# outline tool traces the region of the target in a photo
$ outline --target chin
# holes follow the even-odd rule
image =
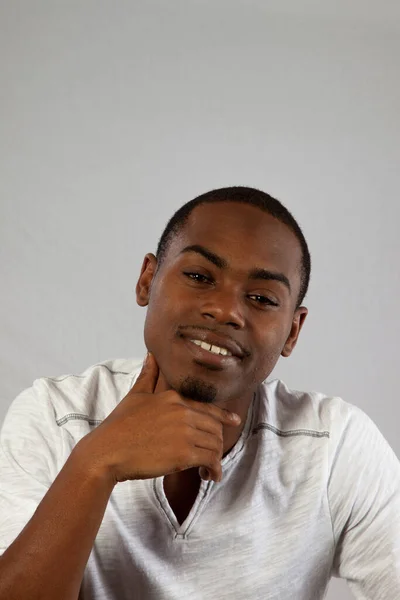
[[[218,392],[217,387],[214,385],[209,383],[198,377],[190,376],[186,376],[179,386],[178,392],[185,397],[203,403],[212,403],[216,400]]]

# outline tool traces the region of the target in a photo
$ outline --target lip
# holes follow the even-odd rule
[[[206,365],[217,370],[221,370],[227,368],[231,368],[237,365],[241,361],[236,355],[227,355],[215,354],[193,343],[189,337],[183,336],[181,338],[185,345],[186,349],[198,364]],[[200,339],[198,338],[193,338],[194,339]]]
[[[242,359],[248,354],[240,345],[230,338],[227,337],[209,330],[193,328],[185,328],[185,330],[179,334],[185,338],[192,346],[196,347],[210,355],[211,353],[194,344],[189,340],[193,339],[200,340],[213,345],[225,348],[237,359]],[[224,358],[233,358],[229,356],[213,355],[214,356]]]

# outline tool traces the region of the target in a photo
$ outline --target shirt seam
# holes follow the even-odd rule
[[[79,375],[73,374],[68,374],[63,376],[57,377],[43,377],[43,379],[51,381],[57,383],[61,382],[70,377],[77,378],[87,378],[89,374],[80,374]],[[100,363],[95,364],[90,367],[90,371],[91,370],[97,367],[103,368],[109,371],[111,374],[116,375],[120,374],[123,375],[131,375],[131,371],[119,371],[113,370],[106,365]]]
[[[185,539],[187,538],[191,530],[195,524],[200,513],[200,509],[202,508],[206,498],[208,492],[209,492],[211,485],[211,481],[209,481],[206,486],[202,493],[202,496],[199,502],[196,510],[190,522],[184,532],[177,532],[175,537],[182,537]]]
[[[327,482],[326,489],[326,495],[328,508],[329,512],[331,527],[333,543],[334,548],[333,549],[333,556],[335,556],[337,541],[335,533],[334,524],[331,505],[329,495],[328,483]]]
[[[167,512],[164,507],[160,497],[159,497],[156,483],[158,479],[154,478],[152,484],[153,482],[153,491],[157,501],[158,508],[167,519],[175,534],[178,534],[178,532],[168,513]]]
[[[101,419],[95,419],[91,418],[87,415],[79,413],[69,413],[56,420],[57,425],[60,427],[67,423],[68,421],[75,420],[83,420],[87,422],[91,425],[97,425],[101,424],[103,420]]]
[[[318,438],[330,438],[330,431],[321,431],[306,429],[282,430],[266,422],[262,422],[252,429],[252,435],[256,435],[260,430],[266,429],[274,433],[280,437],[289,437],[306,436]]]

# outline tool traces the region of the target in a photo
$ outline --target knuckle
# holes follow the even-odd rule
[[[223,446],[223,442],[222,438],[218,435],[214,435],[213,437],[212,435],[212,451],[219,453],[222,451]]]
[[[173,398],[168,401],[169,407],[168,409],[169,413],[173,415],[175,419],[180,420],[185,420],[186,410],[186,408],[176,401],[177,400]]]
[[[213,434],[216,439],[219,440],[220,443],[223,443],[223,429],[222,424],[221,424],[216,423],[212,425]]]
[[[192,411],[187,407],[183,405],[179,406],[177,406],[177,415],[176,415],[182,423],[184,423],[187,428],[191,427],[191,426],[193,422],[193,411]]]
[[[185,405],[182,405],[181,409],[183,414],[185,417],[186,418],[191,420],[193,417],[193,410],[189,407]]]
[[[194,449],[188,446],[184,445],[185,446],[181,446],[178,452],[178,456],[177,457],[180,464],[184,466],[191,466],[195,457],[195,454]]]
[[[168,402],[172,404],[176,404],[177,402],[178,397],[177,393],[173,390],[168,390],[159,395],[162,396],[164,402]]]
[[[206,411],[211,417],[215,418],[215,417],[218,413],[216,407],[211,404],[205,404],[204,406],[206,410]]]
[[[220,460],[219,462],[219,458],[216,452],[211,450],[209,450],[208,453],[207,466],[215,468],[216,467],[218,467]]]
[[[181,434],[184,440],[189,443],[193,440],[195,433],[195,431],[191,425],[187,423],[184,423],[183,428],[182,426]]]
[[[192,467],[197,465],[198,461],[198,453],[195,448],[192,448],[188,449],[185,455],[185,463],[188,467]]]

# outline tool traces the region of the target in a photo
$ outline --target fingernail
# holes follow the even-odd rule
[[[209,471],[205,469],[203,471],[202,469],[201,478],[205,481],[209,481],[211,477]]]
[[[236,413],[232,413],[234,412],[230,413],[230,419],[238,423],[238,425],[241,421],[241,420],[240,416]]]

